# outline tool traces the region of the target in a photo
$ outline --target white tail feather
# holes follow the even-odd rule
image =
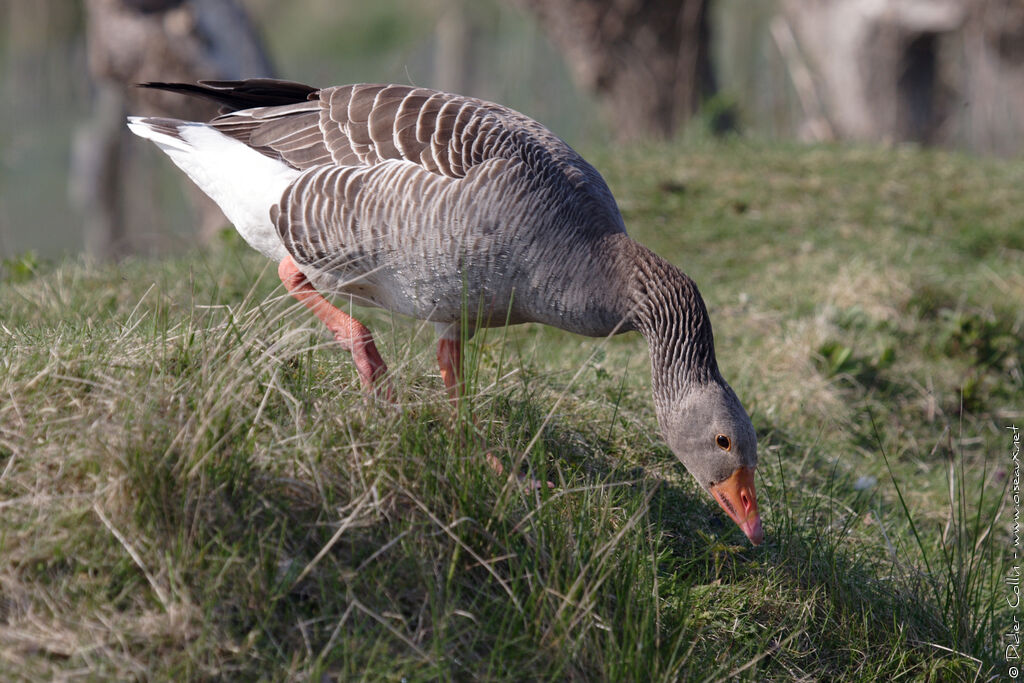
[[[245,240],[254,248],[277,262],[287,255],[269,215],[271,207],[279,201],[284,191],[301,173],[284,163],[266,156],[206,124],[182,121],[177,124],[177,136],[163,132],[142,117],[129,117],[128,128],[138,136],[151,140],[209,196],[215,201]],[[166,125],[170,120],[161,118],[160,125]]]

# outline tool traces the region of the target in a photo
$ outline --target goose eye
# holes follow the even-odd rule
[[[723,450],[728,451],[731,449],[731,442],[728,436],[722,434],[718,434],[715,438],[717,446]]]

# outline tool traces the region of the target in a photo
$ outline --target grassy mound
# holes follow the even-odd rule
[[[232,239],[208,253],[106,266],[7,262],[0,287],[0,672],[2,677],[359,679],[636,680],[975,678],[1004,672],[1002,635],[1013,622],[1004,578],[1013,567],[1011,425],[1023,426],[1024,165],[908,149],[886,150],[691,143],[686,146],[599,154],[592,159],[610,181],[632,234],[694,276],[709,303],[722,370],[750,411],[760,438],[759,493],[768,541],[755,550],[676,463],[655,426],[645,345],[637,334],[594,341],[531,325],[479,334],[470,347],[471,393],[460,411],[449,406],[436,373],[432,327],[361,310],[391,368],[398,399],[395,406],[364,398],[351,364],[278,286],[273,267]],[[557,487],[533,491],[492,474],[485,454]]]

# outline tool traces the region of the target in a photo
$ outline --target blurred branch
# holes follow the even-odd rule
[[[836,136],[834,128],[825,111],[823,103],[816,89],[812,73],[801,54],[789,23],[783,15],[776,15],[771,21],[769,30],[787,66],[789,74],[803,110],[806,128],[806,136],[812,141],[825,141],[834,140]]]

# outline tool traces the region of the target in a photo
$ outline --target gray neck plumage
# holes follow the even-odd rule
[[[635,252],[631,259],[633,272],[631,274],[632,326],[642,334],[649,344],[652,372],[652,387],[656,404],[663,408],[671,405],[693,385],[722,382],[715,356],[712,328],[705,304],[694,281],[677,268],[641,245],[635,243]]]

